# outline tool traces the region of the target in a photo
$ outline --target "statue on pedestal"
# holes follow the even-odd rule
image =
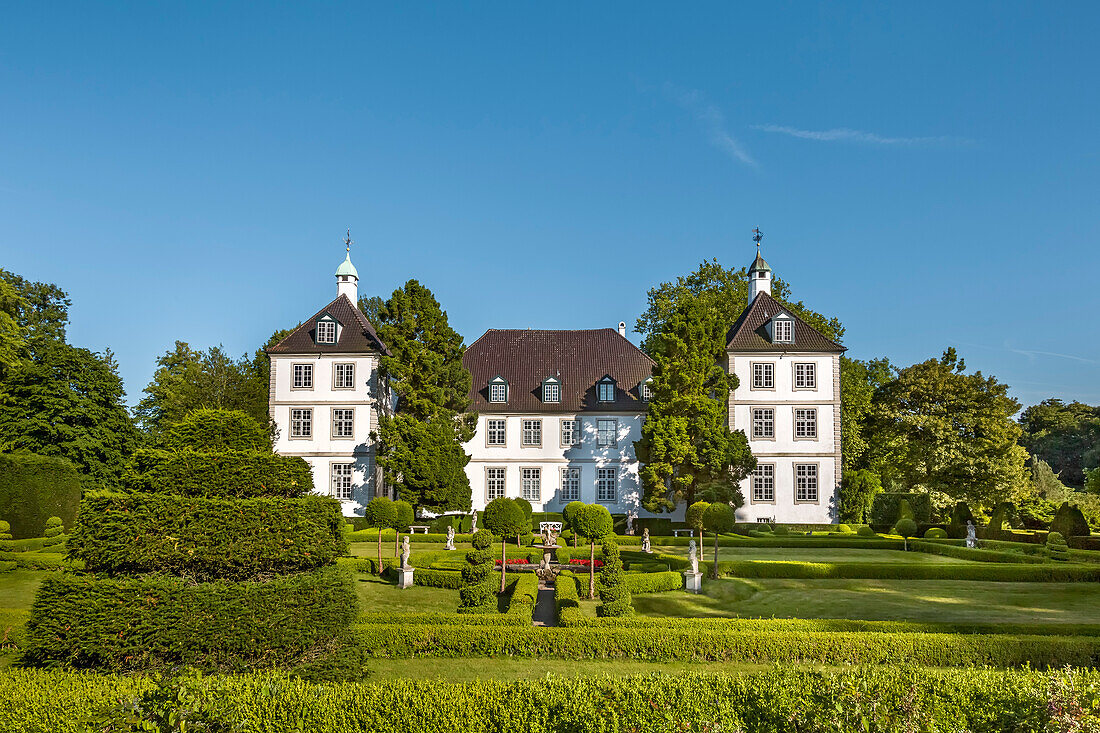
[[[409,536],[405,535],[402,542],[401,559],[401,569],[409,569],[409,557],[411,552]]]
[[[472,511],[472,515],[471,534],[476,533],[477,529],[477,517],[478,517],[476,509]]]
[[[448,526],[447,531],[447,540],[445,548],[447,550],[455,550],[454,540],[455,536],[455,530],[453,526]]]
[[[972,520],[967,520],[967,529],[966,546],[969,548],[977,548],[976,527]]]
[[[650,541],[649,531],[648,527],[643,529],[642,548],[643,552],[648,553],[652,553],[651,540]]]
[[[626,521],[626,533],[629,537],[634,535],[633,521],[636,515],[632,512],[627,514]]]
[[[692,539],[689,544],[689,553],[691,564],[691,574],[699,574],[699,562],[696,543],[694,539]]]

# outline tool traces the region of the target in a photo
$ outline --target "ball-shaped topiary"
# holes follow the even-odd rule
[[[1059,561],[1067,561],[1069,558],[1069,549],[1066,541],[1062,534],[1056,531],[1053,531],[1048,534],[1046,542],[1046,548],[1051,559]]]
[[[857,536],[862,537],[872,538],[878,536],[876,532],[868,525],[861,525],[856,531]]]
[[[604,558],[604,564],[601,570],[598,589],[601,603],[597,608],[598,615],[606,617],[623,616],[629,615],[633,612],[630,590],[626,585],[623,576],[623,566],[618,545],[614,540],[608,539],[602,544],[602,551]]]
[[[500,539],[502,556],[500,593],[504,593],[506,581],[506,546],[508,538],[515,537],[524,532],[525,527],[529,528],[530,524],[520,505],[513,498],[499,497],[489,502],[483,513],[485,527]]]
[[[56,546],[65,540],[64,533],[64,527],[62,521],[59,517],[53,516],[47,520],[45,531],[45,537],[44,546]]]
[[[578,511],[586,505],[580,501],[572,501],[563,508],[562,514],[564,527],[568,529],[572,534],[573,546],[577,547],[577,534],[573,525]]]
[[[899,520],[895,526],[894,531],[903,537],[905,549],[907,550],[907,542],[908,538],[915,536],[918,528],[916,522],[912,519],[907,517]]]
[[[787,525],[779,524],[776,524],[772,532],[777,536],[789,536],[790,531]]]
[[[460,613],[496,613],[496,598],[492,581],[493,563],[491,548],[493,537],[490,531],[481,528],[471,538],[472,549],[466,553],[466,564],[462,570],[463,585],[460,591]]]
[[[849,534],[854,532],[849,524],[842,523],[837,525],[837,531],[844,533],[848,533]]]
[[[932,527],[925,531],[924,538],[927,539],[948,539],[948,534],[944,529],[937,527]]]
[[[589,599],[595,599],[595,552],[594,547],[596,542],[613,533],[613,520],[606,507],[594,504],[585,505],[574,517],[574,527],[576,532],[590,543],[589,588]]]

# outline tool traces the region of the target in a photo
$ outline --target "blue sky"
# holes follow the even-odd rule
[[[333,298],[344,229],[351,227],[362,292],[385,294],[414,276],[433,289],[469,343],[489,327],[592,328],[632,322],[644,307],[646,290],[712,257],[739,267],[752,261],[751,228],[764,230],[764,256],[810,307],[843,320],[850,355],[909,364],[956,345],[971,367],[999,376],[1026,405],[1050,396],[1100,403],[1100,273],[1099,6],[1095,3],[788,3],[507,3],[471,4],[12,4],[0,29],[0,265],[31,278],[56,282],[73,296],[71,342],[116,352],[131,400],[136,402],[160,355],[177,339],[249,352],[277,328],[296,324]]]

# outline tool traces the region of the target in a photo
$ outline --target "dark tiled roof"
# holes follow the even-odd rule
[[[649,358],[614,329],[578,330],[505,330],[491,329],[467,348],[462,361],[472,375],[471,410],[486,413],[552,413],[586,411],[615,412],[644,410],[638,391],[639,384],[651,374],[653,363]],[[509,385],[508,403],[489,403],[487,383],[498,375],[507,380]],[[561,379],[562,402],[550,404],[541,401],[541,383],[549,377]],[[612,403],[597,402],[596,383],[606,375],[616,379],[616,400]]]
[[[326,353],[358,353],[374,351],[389,353],[387,348],[381,341],[372,325],[346,295],[341,294],[323,309],[307,320],[279,343],[269,349],[269,353],[279,354]],[[342,325],[337,343],[331,344],[319,344],[315,342],[316,320],[328,313]]]
[[[847,349],[821,334],[767,293],[761,292],[741,315],[727,334],[727,351],[797,351],[841,353]],[[765,324],[780,311],[787,313],[794,320],[794,342],[790,344],[774,344],[769,341]]]

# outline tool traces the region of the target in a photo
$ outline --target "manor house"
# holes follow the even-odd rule
[[[498,496],[523,497],[538,511],[559,511],[571,500],[605,504],[612,513],[649,515],[640,505],[642,490],[633,443],[640,438],[650,396],[652,361],[626,338],[626,324],[620,322],[617,329],[571,330],[490,329],[469,346],[462,361],[472,375],[471,410],[478,413],[476,436],[464,447],[472,459],[466,469],[476,510]],[[728,332],[725,367],[740,380],[729,401],[730,428],[744,431],[759,467],[741,485],[746,503],[736,512],[739,522],[834,523],[841,462],[840,423],[840,356],[845,349],[793,314],[771,296],[772,270],[758,253],[749,270],[749,297],[744,310]],[[341,499],[346,516],[362,515],[365,503],[376,494],[389,494],[376,465],[373,433],[378,427],[378,410],[389,406],[390,397],[379,390],[378,365],[387,348],[357,305],[358,274],[349,253],[336,272],[338,296],[271,349],[270,413],[278,429],[276,452],[303,457],[312,466],[316,491]]]

